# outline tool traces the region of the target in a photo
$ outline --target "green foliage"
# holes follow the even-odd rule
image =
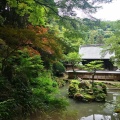
[[[79,90],[79,85],[78,87],[79,81],[75,80],[71,80],[68,90],[68,94],[70,98],[71,96],[73,98],[76,92],[77,93]]]
[[[92,72],[92,88],[94,87],[94,83],[93,85],[94,81],[94,77],[96,73],[97,70],[102,70],[103,68],[103,61],[97,60],[93,61],[92,61],[87,64],[84,65],[84,68],[90,72]]]
[[[17,114],[18,114],[16,110],[17,110],[17,104],[16,104],[14,99],[8,99],[8,100],[1,102],[0,103],[0,119],[3,120],[13,120],[13,116],[17,116]]]
[[[115,83],[111,85],[116,86],[114,87],[119,88],[120,87],[120,83]]]
[[[82,100],[82,102],[99,101],[101,102],[105,101],[106,96],[107,92],[105,84],[100,82],[99,84],[99,82],[95,82],[94,85],[93,89],[91,83],[85,81],[79,82],[81,81],[75,81],[75,80],[71,82],[69,86],[68,93],[69,97],[70,97],[76,100],[81,102]]]
[[[73,65],[74,66],[80,63],[81,61],[81,55],[79,55],[79,54],[75,52],[70,52],[72,53],[68,53],[66,57],[66,61],[67,61]]]
[[[105,101],[106,96],[107,92],[107,89],[105,88],[107,88],[105,84],[101,82],[97,82],[99,83],[95,83],[94,82],[93,87],[95,98],[95,100],[99,102],[100,101]]]
[[[58,76],[64,73],[65,72],[65,68],[61,62],[57,62],[53,63],[53,71],[54,75],[57,75]]]
[[[30,23],[32,23],[34,25],[44,25],[46,20],[45,13],[46,6],[42,5],[44,6],[40,5],[44,3],[43,1],[40,1],[40,3],[35,2],[37,1],[31,0],[26,0],[28,1],[24,0],[19,1],[15,0],[5,0],[5,1],[7,5],[7,7],[5,4],[2,11],[2,15],[5,19],[6,17],[5,22],[7,24],[9,24],[17,26],[22,27]],[[14,18],[12,18],[13,16],[14,13]],[[2,3],[4,4],[4,2]],[[6,13],[5,11],[6,9]]]
[[[24,117],[28,116],[33,113],[40,109],[44,111],[45,110],[49,110],[56,109],[57,106],[59,110],[60,109],[65,109],[65,106],[68,104],[62,99],[56,98],[55,95],[55,91],[57,92],[58,87],[56,82],[52,80],[52,77],[50,73],[44,69],[40,56],[31,56],[30,58],[29,54],[21,51],[18,51],[16,55],[12,56],[7,59],[7,66],[6,64],[7,69],[5,69],[4,73],[5,74],[1,73],[0,85],[1,91],[0,97],[4,98],[5,99],[0,99],[2,103],[1,103],[3,108],[3,113],[1,113],[1,117],[3,118],[7,118],[5,117],[6,113],[8,116],[11,115],[11,120],[14,116],[15,118],[15,115],[9,113],[12,111],[13,107],[6,106],[6,104],[2,104],[4,101],[8,101],[9,99],[10,98],[14,100],[13,104],[10,105],[12,106],[15,102],[16,108],[16,112],[19,112],[19,115]],[[13,68],[8,70],[8,64],[10,68]],[[8,73],[10,73],[11,78],[10,79]]]
[[[4,19],[0,14],[0,26],[3,25],[4,21]]]
[[[30,15],[28,21],[34,25],[45,25],[45,20],[41,18],[43,18],[44,17],[45,19],[45,12],[44,8],[39,6],[34,6],[33,9],[33,11]]]
[[[96,30],[90,30],[90,32],[88,34],[88,38],[87,42],[90,44],[103,44],[104,42],[104,34],[105,34],[103,30],[102,29],[98,29]]]
[[[111,60],[113,61],[114,65],[118,67],[119,69],[120,65],[120,59],[119,61],[120,57],[120,49],[119,51],[120,47],[120,44],[119,46],[120,42],[120,31],[119,30],[120,26],[120,22],[118,21],[117,23],[116,21],[114,27],[116,27],[114,33],[113,31],[113,35],[109,38],[106,38],[105,40],[105,44],[103,48],[104,48],[103,53],[104,54],[106,54],[106,52],[112,53],[110,54],[112,55]]]
[[[96,8],[91,5],[88,0],[77,1],[73,1],[69,2],[63,0],[55,2],[54,0],[1,0],[0,9],[1,14],[0,17],[0,26],[9,25],[6,27],[0,27],[0,48],[1,46],[0,53],[0,87],[1,91],[0,96],[0,116],[3,120],[12,119],[16,116],[27,116],[34,112],[38,110],[45,111],[54,109],[64,109],[67,104],[63,99],[56,98],[55,93],[57,90],[57,82],[53,81],[50,73],[44,69],[43,63],[48,64],[46,61],[55,60],[60,55],[58,51],[62,48],[57,46],[51,43],[52,40],[58,40],[54,35],[59,36],[59,40],[59,46],[63,44],[63,49],[65,53],[69,53],[72,50],[77,51],[77,47],[79,47],[79,44],[84,44],[83,40],[87,35],[86,31],[88,31],[88,25],[84,25],[84,23],[80,22],[79,23],[80,19],[76,20],[74,18],[70,18],[70,16],[74,16],[73,9],[75,7],[79,8],[88,12],[95,12]],[[39,26],[43,25],[52,26],[52,30],[49,29],[49,34],[44,34],[36,36],[36,34],[34,31],[23,29],[17,29],[23,27],[27,28],[28,24],[38,25]],[[18,51],[22,46],[26,47],[26,42],[32,41],[33,46],[31,47],[41,50],[42,48],[41,56],[30,56],[29,54],[24,52]],[[49,45],[53,46],[56,55],[44,54],[47,47],[41,48],[41,39],[46,37],[49,41]],[[68,56],[67,61],[73,63],[73,70],[75,65],[76,65],[81,61],[81,57],[75,53],[70,53]],[[56,66],[55,70],[59,70],[59,72],[64,71],[64,67],[59,62]],[[62,10],[63,17],[62,14],[58,19],[58,8]],[[64,17],[66,19],[59,19]],[[40,60],[42,56],[42,58],[44,61]],[[92,2],[98,2],[99,0]],[[37,44],[36,40],[39,41]],[[111,29],[107,27],[106,29]],[[37,31],[38,33],[42,31]],[[78,87],[77,91],[80,89]],[[54,17],[55,23],[53,20]],[[65,17],[69,15],[69,17]],[[103,0],[101,1],[107,1]]]
[[[95,100],[98,102],[103,101],[104,103],[106,96],[106,94],[104,93],[100,93],[96,95],[95,96]]]
[[[51,108],[49,109],[52,110],[50,109],[56,110],[56,108],[58,108],[62,110],[65,110],[66,108],[67,105],[68,107],[68,101],[63,98],[52,98],[49,102]]]
[[[29,14],[29,12],[31,9],[32,8],[28,5],[33,4],[35,3],[33,2],[35,1],[31,0],[27,1],[29,0],[25,1],[23,0],[19,2],[20,1],[12,0],[7,0],[8,5],[11,7],[17,8],[16,11],[19,15],[20,13],[20,16],[24,16],[25,14]]]
[[[113,32],[117,30],[117,26],[116,28],[114,27],[116,23],[117,22],[109,21],[101,21],[97,20],[95,21],[87,19],[84,19],[83,21],[86,26],[87,24],[87,29],[84,31],[86,31],[85,34],[86,36],[84,38],[84,44],[103,44],[105,43],[105,39],[107,38],[111,38],[110,37],[115,33]]]
[[[57,84],[59,88],[63,87],[66,83],[67,82],[63,79],[61,79],[58,77],[59,78],[54,78],[57,83]],[[56,87],[56,84],[55,85]]]
[[[102,70],[103,68],[102,69],[103,63],[103,61],[98,61],[100,60],[96,61],[98,60],[94,61],[92,61],[87,64],[85,64],[85,69],[91,72],[93,72],[97,70]]]
[[[75,73],[75,79],[77,77],[76,74],[75,67],[80,65],[80,63],[82,59],[81,60],[81,55],[75,52],[71,52],[67,54],[65,58],[65,62],[66,61],[70,64],[71,64],[73,72]]]
[[[12,91],[12,87],[9,81],[5,79],[6,78],[1,75],[0,76],[0,89],[2,92],[0,94],[0,102],[5,101],[3,100],[7,100],[7,99],[12,97],[12,94],[10,94],[14,91]]]
[[[52,106],[50,107],[55,107],[51,105],[52,101],[53,99],[53,101],[56,100],[54,96],[53,93],[55,94],[57,91],[57,84],[55,87],[56,82],[52,80],[52,79],[49,73],[48,72],[44,72],[46,73],[43,73],[41,77],[35,79],[31,82],[33,95],[32,101],[35,108],[44,109],[42,108],[47,109],[53,109],[49,107]],[[59,102],[58,105],[59,107]]]
[[[86,102],[90,102],[91,101],[92,102],[95,98],[95,96],[93,95],[88,94],[84,94],[83,97],[83,101]]]
[[[40,75],[39,71],[43,70],[44,66],[43,68],[41,57],[40,59],[40,56],[36,55],[37,56],[29,57],[30,56],[26,53],[22,53],[20,50],[19,53],[20,54],[22,55],[18,56],[13,56],[13,60],[18,60],[15,62],[17,62],[14,67],[15,71],[17,74],[20,73],[22,74],[23,73],[30,79],[37,77],[38,77],[39,73]]]
[[[79,54],[75,52],[72,52],[67,55],[67,60],[70,62],[77,63],[75,62],[80,62],[81,59]]]

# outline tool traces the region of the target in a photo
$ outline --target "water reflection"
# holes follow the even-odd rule
[[[109,93],[108,91],[108,96],[107,101],[109,101],[104,104],[99,105],[102,107],[100,108],[97,107],[97,104],[91,103],[93,104],[92,111],[93,111],[95,112],[94,113],[86,117],[87,116],[80,117],[80,119],[78,120],[120,120],[120,118],[119,113],[114,113],[115,103],[119,100],[120,96],[120,92],[114,91],[110,91]],[[100,110],[99,113],[101,114],[96,114],[98,113],[98,109]],[[95,110],[95,105],[96,107],[96,111],[93,110]],[[87,112],[89,113],[89,109]]]
[[[120,101],[120,91],[118,90],[109,90],[108,93],[107,101],[109,102],[103,103],[93,103],[95,102],[89,103],[84,103],[76,102],[72,99],[68,99],[70,104],[71,105],[67,108],[70,110],[77,111],[78,113],[78,120],[120,120],[120,115],[116,113],[114,113],[114,111],[115,105],[112,103],[116,103],[119,99]],[[67,91],[68,87],[67,86],[61,89],[63,90],[61,91],[62,95],[68,98],[67,95]]]
[[[112,120],[110,115],[109,117],[107,114],[107,116],[99,114],[94,114],[92,115],[91,115],[87,117],[83,117],[80,119],[78,120]]]
[[[120,96],[120,92],[115,91],[109,92],[108,91],[108,96],[107,101],[109,101],[104,104],[101,104],[100,107],[102,108],[99,108],[97,106],[97,104],[92,103],[93,105],[92,109],[93,109],[94,112],[93,112],[94,113],[90,115],[86,117],[87,116],[80,117],[80,119],[78,120],[120,120],[119,113],[114,113],[115,103],[119,100]],[[96,114],[98,113],[98,109],[101,110],[99,112],[101,114]],[[89,109],[87,112],[89,113]],[[97,110],[95,111],[94,111],[95,109]],[[96,105],[96,108],[95,107]]]

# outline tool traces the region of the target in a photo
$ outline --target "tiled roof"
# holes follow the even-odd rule
[[[82,56],[82,59],[110,59],[111,56],[114,56],[114,54],[111,54],[108,52],[103,56],[101,52],[102,52],[103,49],[101,45],[88,45],[84,46],[80,46],[79,50],[79,54],[83,55]]]

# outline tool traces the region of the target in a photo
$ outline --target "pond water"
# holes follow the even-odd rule
[[[120,101],[120,90],[110,90],[109,88],[108,92],[107,99],[108,102],[104,103],[95,102],[94,104],[94,102],[86,103],[77,102],[72,99],[69,99],[67,95],[68,91],[68,84],[62,88],[61,89],[60,91],[61,95],[67,98],[68,98],[68,99],[70,106],[69,105],[67,109],[70,110],[76,111],[78,114],[78,120],[120,120],[120,115],[116,113],[114,113],[114,106],[113,102],[115,102],[119,99]]]

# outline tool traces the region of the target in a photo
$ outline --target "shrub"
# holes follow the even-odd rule
[[[99,102],[100,100],[100,102],[104,102],[106,97],[106,94],[102,93],[98,93],[100,94],[95,95],[95,100]]]
[[[65,108],[66,104],[66,102],[62,99],[60,99],[56,98],[55,93],[56,90],[57,92],[58,87],[56,82],[54,81],[53,80],[50,72],[45,70],[41,60],[40,56],[34,56],[30,57],[27,53],[24,53],[20,51],[16,56],[11,56],[11,57],[7,59],[7,63],[5,67],[8,65],[12,67],[11,72],[11,79],[9,79],[7,75],[8,73],[9,72],[4,70],[4,74],[1,74],[0,83],[1,93],[3,93],[4,92],[6,96],[4,98],[0,103],[0,118],[7,120],[9,116],[11,119],[13,118],[11,113],[15,107],[13,106],[18,106],[16,107],[21,109],[16,109],[17,112],[19,112],[18,117],[20,116],[27,117],[38,110],[44,110],[53,109],[55,108],[60,109]],[[10,98],[14,100],[13,103],[10,101],[9,100]],[[2,94],[0,94],[0,99],[2,96]],[[10,94],[6,94],[6,90],[8,93]]]
[[[8,99],[8,100],[1,102],[0,103],[0,119],[3,120],[13,120],[13,115],[14,117],[17,116],[16,108],[17,109],[18,108],[16,102],[15,104],[15,100],[13,99]]]
[[[61,62],[58,61],[54,63],[53,66],[53,71],[54,75],[58,76],[62,75],[65,71],[65,68]]]

